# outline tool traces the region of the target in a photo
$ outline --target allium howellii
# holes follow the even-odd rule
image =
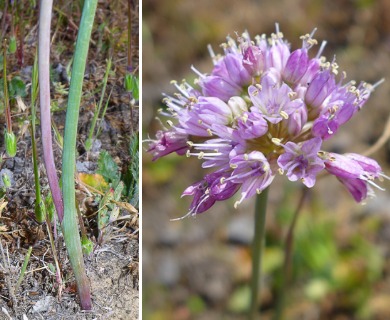
[[[363,82],[358,85],[353,81],[345,82],[346,72],[339,74],[336,61],[328,62],[321,54],[326,43],[324,41],[314,58],[309,58],[309,51],[317,42],[313,37],[314,32],[301,37],[303,46],[293,52],[278,29],[268,40],[265,35],[255,37],[254,42],[246,32],[235,42],[230,36],[223,46],[224,54],[218,56],[209,48],[214,64],[211,74],[203,74],[193,68],[198,75],[198,90],[186,82],[179,84],[173,82],[179,92],[172,97],[167,96],[164,100],[167,108],[160,113],[176,119],[167,121],[169,127],[157,132],[157,139],[150,142],[148,151],[153,154],[153,160],[174,152],[180,155],[195,156],[202,160],[202,168],[213,168],[203,179],[187,188],[182,194],[194,196],[188,215],[194,215],[206,211],[217,201],[228,199],[239,191],[240,195],[235,203],[236,208],[243,200],[260,193],[271,184],[276,174],[285,174],[290,181],[300,181],[309,188],[314,186],[317,174],[324,170],[337,177],[358,203],[373,194],[371,186],[382,189],[373,181],[385,177],[377,161],[358,154],[336,154],[321,150],[322,142],[334,136],[340,127],[362,108],[375,86]]]

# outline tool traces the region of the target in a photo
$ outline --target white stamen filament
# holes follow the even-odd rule
[[[317,59],[320,58],[321,55],[327,43],[327,41],[323,41],[321,44],[321,45],[315,58]]]
[[[191,68],[191,70],[197,74],[200,78],[205,78],[205,75],[203,74],[199,71],[192,65]]]
[[[198,159],[213,159],[215,157],[223,155],[223,153],[219,152],[206,153],[202,151],[197,153],[191,152],[188,150],[186,154],[187,157],[194,156],[198,157]]]

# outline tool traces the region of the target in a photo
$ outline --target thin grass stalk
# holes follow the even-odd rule
[[[45,221],[45,206],[41,194],[39,178],[38,162],[37,157],[37,151],[35,135],[36,121],[36,113],[35,104],[37,99],[38,91],[38,73],[37,56],[34,62],[32,73],[31,98],[31,114],[30,129],[32,145],[32,154],[33,166],[35,189],[36,198],[35,205],[35,217],[38,222],[41,223]]]
[[[24,277],[31,254],[32,250],[32,246],[30,246],[27,252],[21,269],[21,273],[20,274],[17,282],[14,289],[14,293],[17,293],[17,291]]]
[[[111,69],[112,60],[111,56],[107,61],[107,65],[105,73],[103,80],[103,85],[99,102],[98,106],[95,111],[94,116],[92,120],[91,126],[90,128],[88,137],[85,143],[85,147],[88,152],[91,149],[93,142],[92,143],[93,135],[95,129],[98,116],[100,113],[102,104],[106,89],[108,78],[109,73]]]
[[[7,40],[4,40],[3,47],[3,81],[5,106],[6,128],[4,134],[4,136],[6,151],[9,157],[15,157],[17,150],[17,140],[15,135],[12,130],[12,126],[11,111],[9,101],[8,83],[7,78]]]
[[[99,136],[102,128],[102,123],[104,119],[108,106],[113,89],[112,88],[109,94],[105,105],[101,115],[101,119],[99,123],[99,125],[96,135],[97,138]]]
[[[65,241],[69,254],[70,260],[76,279],[82,309],[86,310],[90,310],[92,306],[89,284],[86,276],[82,252],[80,236],[78,230],[76,206],[75,193],[75,168],[77,128],[82,90],[82,86],[89,45],[93,23],[97,5],[97,0],[85,0],[76,45],[74,56],[66,117],[62,166],[63,177],[62,180],[63,188],[64,210],[65,214],[62,226]]]
[[[132,0],[128,0],[128,72],[132,73],[134,72],[133,67],[132,58],[133,60],[132,51]],[[131,93],[130,96],[130,132],[132,136],[134,132],[134,126],[133,122],[134,116],[134,107],[132,102],[131,101]]]
[[[5,40],[3,44],[3,80],[5,109],[6,125],[6,129],[9,134],[12,133],[12,126],[11,113],[9,101],[8,87],[7,74],[7,58],[6,60],[7,54],[7,40]]]
[[[44,162],[50,188],[57,213],[60,223],[62,222],[64,214],[64,210],[61,191],[55,166],[52,143],[51,122],[50,99],[50,39],[51,17],[53,0],[41,0],[40,4],[39,27],[38,68],[40,91],[40,105],[41,127],[41,136]]]
[[[56,279],[58,286],[58,299],[60,300],[62,295],[63,283],[62,281],[61,268],[60,268],[58,256],[56,248],[52,231],[50,218],[49,215],[46,215],[46,224],[47,230],[49,237],[50,242],[54,260],[55,261],[56,275]]]
[[[255,212],[255,229],[253,242],[252,249],[252,268],[251,291],[251,297],[250,310],[249,314],[248,319],[252,320],[256,319],[260,319],[260,315],[258,311],[258,299],[259,293],[261,289],[260,282],[261,266],[262,256],[262,252],[265,240],[265,225],[267,204],[268,198],[268,194],[269,188],[267,188],[258,195],[256,199]]]
[[[128,0],[128,43],[127,53],[128,63],[128,70],[129,72],[133,72],[132,59],[132,17],[132,0]]]
[[[4,3],[4,7],[2,16],[1,29],[1,39],[0,37],[1,42],[2,42],[6,32],[6,23],[8,12],[8,1],[5,1]]]

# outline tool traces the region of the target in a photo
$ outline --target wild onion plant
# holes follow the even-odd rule
[[[62,164],[62,195],[60,189],[53,156],[51,130],[50,107],[49,59],[50,55],[50,27],[52,4],[52,0],[41,0],[39,25],[39,71],[42,139],[45,165],[54,202],[62,229],[71,264],[75,275],[80,300],[81,308],[85,310],[91,310],[92,304],[89,283],[85,271],[77,219],[75,196],[75,155],[78,119],[82,88],[87,56],[94,18],[98,0],[85,0],[77,40],[72,69],[72,76],[70,85],[66,118]]]
[[[323,150],[322,143],[335,135],[340,127],[352,118],[364,105],[375,88],[380,82],[374,85],[363,82],[357,85],[354,81],[346,81],[346,72],[340,72],[335,59],[328,61],[322,55],[326,42],[322,43],[317,53],[311,58],[308,53],[318,42],[313,38],[315,31],[302,37],[302,47],[293,51],[285,40],[277,25],[275,34],[268,38],[264,35],[252,39],[246,31],[237,41],[229,37],[223,45],[223,54],[217,56],[209,46],[214,66],[210,74],[205,74],[192,67],[198,78],[194,87],[184,81],[180,84],[173,82],[178,92],[173,96],[163,98],[167,108],[161,110],[161,115],[172,119],[167,120],[168,128],[158,131],[156,140],[149,140],[149,151],[155,160],[174,152],[189,157],[196,157],[202,161],[202,167],[211,170],[204,178],[185,189],[182,195],[193,197],[188,213],[183,217],[194,216],[210,209],[216,202],[226,200],[238,194],[234,207],[236,208],[246,199],[257,196],[255,219],[255,236],[252,252],[253,268],[250,319],[258,319],[258,279],[264,230],[267,196],[268,190],[277,174],[284,175],[291,181],[298,181],[308,188],[314,187],[319,172],[324,172],[334,176],[342,183],[357,202],[361,202],[373,194],[373,187],[383,190],[376,182],[386,177],[376,160],[355,153],[339,154]]]

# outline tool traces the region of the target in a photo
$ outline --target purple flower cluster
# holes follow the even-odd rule
[[[224,55],[217,55],[209,48],[214,64],[211,74],[203,74],[193,68],[200,78],[196,81],[198,89],[194,88],[186,82],[179,84],[173,82],[179,92],[164,99],[167,108],[160,113],[175,119],[167,121],[169,127],[157,133],[157,139],[150,142],[148,151],[153,154],[154,160],[173,152],[180,155],[195,156],[203,160],[202,167],[214,170],[199,181],[187,188],[182,195],[194,196],[188,215],[194,215],[206,211],[217,201],[225,200],[240,192],[235,208],[245,199],[260,193],[271,184],[276,174],[285,174],[290,181],[300,181],[309,188],[314,186],[318,173],[324,170],[337,177],[359,203],[372,193],[371,185],[380,188],[374,181],[385,176],[375,160],[356,154],[336,154],[321,150],[322,142],[334,136],[339,128],[361,109],[375,87],[363,82],[358,85],[353,81],[345,82],[345,73],[338,74],[338,66],[335,61],[329,62],[321,56],[325,42],[321,46],[315,57],[309,58],[309,51],[317,42],[313,37],[314,32],[301,37],[303,43],[302,48],[292,51],[277,28],[277,32],[270,37],[258,36],[252,41],[246,32],[236,41],[229,37],[223,47]]]

